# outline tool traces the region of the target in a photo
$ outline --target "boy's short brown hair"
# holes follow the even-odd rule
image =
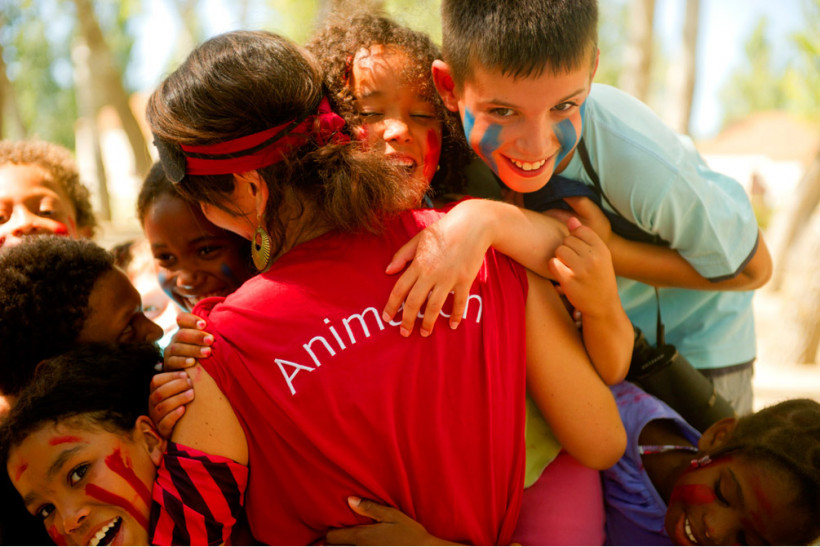
[[[85,229],[90,237],[97,225],[91,204],[88,189],[81,183],[77,166],[70,151],[59,145],[47,141],[27,140],[15,141],[3,139],[0,143],[0,166],[7,164],[22,165],[35,165],[43,169],[55,184],[59,185],[65,192],[75,209],[78,229]]]
[[[442,0],[443,58],[448,64],[457,87],[461,87],[471,76],[475,65],[516,77],[538,77],[548,68],[555,74],[578,68],[585,62],[594,63],[597,46],[597,29],[598,11],[597,0]]]

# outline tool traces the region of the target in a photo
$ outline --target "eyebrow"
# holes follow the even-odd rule
[[[581,93],[585,91],[586,87],[583,87],[576,90],[564,97],[556,101],[556,104],[560,104],[567,101],[572,98]],[[507,102],[500,99],[492,98],[484,102],[488,103],[497,104],[502,106],[518,108],[519,106],[515,104]]]
[[[355,100],[361,100],[371,98],[377,96],[383,96],[384,94],[385,93],[377,89],[373,89],[375,90],[370,90],[365,92],[359,97]]]
[[[80,444],[76,446],[62,451],[49,468],[45,476],[49,479],[53,478],[62,468],[70,458],[83,448]],[[34,493],[28,493],[23,499],[23,503],[27,507],[35,500],[38,498],[38,494]]]

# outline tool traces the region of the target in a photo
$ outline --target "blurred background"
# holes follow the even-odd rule
[[[820,0],[600,0],[600,63],[596,81],[620,87],[647,103],[673,128],[692,137],[709,164],[739,181],[748,191],[775,261],[773,280],[755,296],[759,341],[759,360],[755,382],[757,406],[788,396],[820,396],[820,206]],[[84,181],[93,192],[95,210],[103,226],[99,242],[108,247],[140,234],[133,205],[142,179],[156,155],[143,119],[144,101],[155,85],[183,59],[194,45],[215,34],[238,28],[274,30],[303,43],[321,18],[341,0],[0,0],[0,137],[12,139],[34,137],[57,142],[75,151]],[[439,0],[363,0],[367,5],[381,7],[404,24],[427,32],[440,44]]]

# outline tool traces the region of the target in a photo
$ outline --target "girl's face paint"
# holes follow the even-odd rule
[[[54,234],[77,238],[76,211],[64,188],[59,184],[51,181],[43,169],[35,165],[23,165],[8,164],[0,166],[0,240],[5,245],[13,246],[20,243],[23,237],[30,235]]]
[[[147,527],[151,504],[150,489],[156,475],[156,469],[142,433],[137,430],[120,434],[112,433],[80,417],[39,428],[11,450],[7,470],[30,513],[43,520],[49,534],[58,545],[87,545],[101,529],[111,526],[109,532],[116,544],[145,545],[148,540]]]
[[[456,94],[466,136],[471,147],[511,190],[522,193],[533,192],[543,187],[555,172],[560,172],[569,161],[580,137],[582,128],[583,105],[588,95],[591,83],[591,71],[585,66],[556,76],[548,66],[541,76],[515,78],[496,71],[477,67],[470,78]]]
[[[52,525],[47,527],[47,533],[57,546],[66,546],[69,544],[66,540],[57,530],[56,526]]]
[[[375,44],[368,48],[363,48],[354,56],[349,86],[355,98],[355,107],[363,122],[369,144],[373,146],[382,146],[387,159],[407,169],[408,174],[429,183],[435,174],[440,157],[442,137],[442,126],[437,108],[428,93],[434,93],[429,71],[408,76],[406,72],[408,67],[412,66],[407,55],[400,49]],[[428,88],[427,96],[423,91]]]
[[[61,444],[70,443],[77,443],[81,441],[79,437],[71,435],[65,436],[59,436],[49,439],[49,445],[56,446]]]
[[[683,472],[674,487],[669,499],[665,523],[666,532],[674,542],[681,545],[710,544],[728,545],[735,544],[795,544],[795,530],[800,528],[801,519],[805,517],[796,504],[794,481],[789,472],[771,468],[771,465],[739,456],[724,456],[699,467],[692,467]]]
[[[199,207],[180,198],[166,194],[160,196],[147,208],[145,216],[142,220],[145,234],[149,242],[157,270],[157,277],[162,290],[184,309],[189,311],[203,298],[213,296],[227,296],[254,274],[249,257],[250,245],[246,240],[213,224],[206,219]]]

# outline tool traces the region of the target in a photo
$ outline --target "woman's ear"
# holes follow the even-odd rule
[[[234,182],[238,191],[238,198],[241,203],[253,204],[254,211],[257,219],[256,225],[259,225],[259,219],[264,218],[264,214],[269,194],[266,182],[256,170],[234,174]]]
[[[698,443],[699,450],[709,452],[719,447],[724,444],[735,427],[737,423],[737,418],[724,418],[710,426],[702,435]]]
[[[162,461],[163,455],[166,449],[167,441],[157,431],[151,419],[147,416],[140,416],[136,421],[135,425],[137,441],[142,443],[155,466],[159,467]]]
[[[434,84],[446,108],[451,111],[455,112],[459,112],[458,104],[458,100],[455,83],[448,64],[441,60],[435,60],[431,68]]]

